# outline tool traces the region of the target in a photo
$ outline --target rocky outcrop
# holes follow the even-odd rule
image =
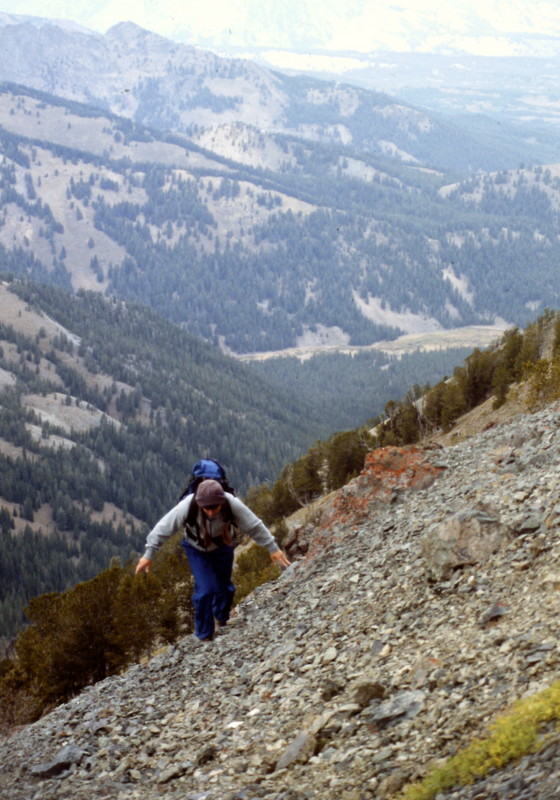
[[[307,555],[293,564],[276,582],[260,587],[240,605],[233,624],[211,644],[195,648],[189,638],[118,677],[107,679],[1,743],[0,795],[20,800],[60,798],[82,800],[368,800],[391,797],[408,781],[423,774],[435,759],[445,758],[486,730],[488,724],[516,699],[544,688],[555,680],[560,662],[558,600],[560,581],[560,405],[526,416],[442,450],[380,452],[369,460],[363,475],[340,491],[318,525]],[[553,736],[543,750],[470,786],[438,795],[438,800],[496,798],[549,800],[560,786],[560,740]],[[379,458],[388,467],[386,480],[379,486]],[[400,469],[411,457],[415,467]]]
[[[443,465],[434,463],[429,459],[428,452],[412,444],[405,447],[383,447],[370,452],[366,456],[364,469],[360,476],[353,480],[340,492],[337,506],[339,510],[346,509],[351,510],[355,515],[359,510],[358,503],[385,502],[393,502],[398,499],[400,493],[407,491],[425,489],[431,485],[443,469]]]
[[[398,447],[388,446],[372,451],[366,455],[364,469],[360,475],[315,508],[310,509],[306,523],[293,531],[290,540],[296,552],[307,553],[312,557],[337,530],[345,536],[355,527],[371,518],[379,507],[395,502],[401,493],[429,488],[444,467],[429,460],[428,452],[417,446]]]
[[[507,540],[509,530],[499,522],[498,514],[477,508],[473,508],[453,515],[438,525],[423,541],[422,552],[426,565],[426,571],[429,577],[435,580],[444,580],[450,578],[454,570],[460,567],[482,564],[499,550]]]

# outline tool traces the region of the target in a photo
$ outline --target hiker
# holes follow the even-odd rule
[[[199,483],[195,493],[187,495],[157,523],[147,537],[146,549],[136,568],[136,573],[149,571],[155,551],[177,530],[184,528],[182,544],[188,559],[194,579],[193,603],[195,611],[195,636],[202,641],[211,641],[214,635],[215,618],[220,626],[225,626],[229,619],[235,588],[231,580],[235,546],[232,525],[250,535],[256,543],[268,549],[272,561],[282,567],[288,567],[290,563],[263,522],[238,498],[225,491],[217,480],[207,479]]]

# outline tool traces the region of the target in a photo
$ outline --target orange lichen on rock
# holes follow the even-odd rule
[[[443,468],[427,461],[425,450],[413,445],[403,447],[386,447],[373,450],[366,455],[364,470],[356,480],[365,485],[378,500],[390,501],[393,497],[395,491],[411,489],[424,489],[431,485]]]
[[[400,491],[427,489],[435,480],[443,468],[429,462],[426,451],[416,446],[410,445],[402,447],[389,446],[371,451],[366,455],[364,469],[358,477],[350,481],[340,492],[335,500],[332,514],[328,522],[341,521],[343,517],[348,524],[360,524],[364,515],[370,515],[376,503],[390,503],[396,500]]]
[[[397,501],[400,492],[415,491],[428,488],[444,468],[430,462],[427,451],[417,446],[410,445],[402,447],[390,446],[373,450],[366,455],[363,472],[338,491],[313,521],[294,530],[291,539],[294,552],[297,544],[297,552],[306,554],[308,558],[312,558],[327,546],[373,518],[378,507]]]

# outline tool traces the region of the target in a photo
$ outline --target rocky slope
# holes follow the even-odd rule
[[[494,717],[516,699],[551,685],[558,668],[558,603],[560,544],[560,403],[533,415],[522,415],[448,447],[388,449],[371,453],[362,475],[331,498],[299,531],[301,557],[275,582],[259,589],[241,605],[231,627],[211,644],[197,647],[189,639],[116,677],[100,683],[32,725],[14,733],[0,746],[0,794],[19,800],[34,798],[113,799],[266,800],[357,800],[390,797],[408,780],[423,774],[433,760],[448,756],[485,730]],[[554,738],[544,751],[471,787],[437,797],[441,800],[456,798],[553,798],[560,780],[558,740]]]

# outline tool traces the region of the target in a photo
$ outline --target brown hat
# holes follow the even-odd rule
[[[206,507],[216,505],[220,505],[224,503],[226,499],[224,491],[219,482],[211,479],[208,479],[201,482],[197,488],[195,498],[199,507]]]

